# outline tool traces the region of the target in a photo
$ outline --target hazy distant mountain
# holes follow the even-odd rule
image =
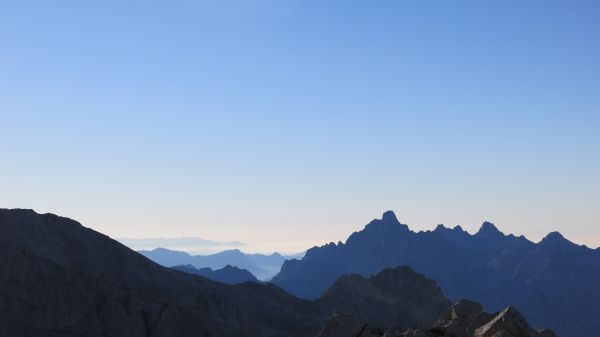
[[[213,270],[207,267],[198,269],[193,266],[194,265],[178,265],[171,268],[191,274],[203,276],[214,281],[232,285],[247,282],[259,282],[257,278],[252,275],[249,271],[228,265],[221,269]]]
[[[122,336],[147,337],[170,336],[186,337],[191,336],[222,337],[245,336],[262,337],[272,336],[302,337],[323,336],[382,336],[385,330],[367,324],[385,324],[393,327],[384,336],[455,336],[474,337],[505,336],[528,337],[552,337],[547,333],[541,334],[531,329],[515,309],[509,308],[497,315],[481,314],[476,303],[465,305],[461,302],[451,308],[434,282],[406,267],[386,270],[368,279],[355,275],[342,278],[320,299],[312,302],[295,298],[275,286],[249,282],[233,286],[220,283],[160,266],[106,236],[84,227],[75,221],[50,214],[39,215],[30,210],[0,210],[0,327],[3,336],[44,337],[80,336],[103,337]],[[399,326],[410,328],[430,321],[442,313],[434,327],[423,330],[400,331]],[[349,317],[354,322],[366,322],[362,324],[341,324],[337,317]],[[320,329],[333,311],[338,312]],[[349,334],[344,333],[353,328],[359,329]]]
[[[207,267],[214,270],[223,268],[228,265],[234,266],[242,269],[246,269],[259,279],[264,280],[269,279],[279,272],[282,265],[286,258],[277,252],[270,255],[256,254],[246,254],[237,249],[224,251],[214,254],[204,256],[202,255],[191,255],[187,253],[179,251],[175,251],[163,248],[157,248],[150,251],[138,251],[143,255],[156,262],[164,266],[171,267],[177,265],[192,265],[197,268],[203,268]]]
[[[240,248],[248,246],[247,244],[239,241],[218,241],[210,240],[194,237],[183,237],[179,238],[119,238],[116,240],[134,250],[150,250],[159,247],[181,251],[189,251],[198,252],[201,254],[212,254],[220,251]]]
[[[272,282],[301,297],[316,298],[332,285],[337,278],[344,274],[355,273],[367,276],[386,268],[407,265],[421,273],[436,280],[446,294],[452,299],[469,298],[479,301],[489,310],[497,310],[513,304],[525,313],[534,325],[551,327],[564,337],[584,336],[591,331],[600,331],[600,254],[595,250],[573,244],[554,231],[539,243],[533,243],[525,238],[502,234],[493,224],[486,222],[476,234],[472,235],[464,231],[458,226],[452,229],[439,226],[433,231],[414,233],[406,226],[398,222],[393,212],[386,212],[381,219],[372,220],[362,231],[353,233],[345,243],[331,244],[309,249],[302,260],[290,260],[285,262],[280,273],[273,278]]]
[[[283,256],[285,259],[286,260],[297,259],[301,259],[305,255],[306,251],[303,251],[303,252],[292,254],[283,255]]]

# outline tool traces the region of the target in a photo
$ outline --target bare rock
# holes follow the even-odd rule
[[[483,308],[479,303],[463,299],[458,302],[445,311],[434,325],[431,331],[439,335],[449,335],[459,337],[465,337],[472,336],[474,331],[480,326],[489,320],[492,316],[483,312]]]
[[[474,337],[506,337],[510,336],[515,337],[539,337],[538,332],[531,327],[520,313],[513,307],[508,307],[501,312],[490,321],[479,328],[475,332]]]

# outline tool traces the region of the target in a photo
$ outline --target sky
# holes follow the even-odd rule
[[[567,239],[596,248],[600,240],[600,1],[290,1],[286,0],[150,1],[0,1],[0,208],[26,208],[67,216],[112,237],[147,238],[197,237],[212,240],[245,242],[251,251],[292,253],[332,241],[340,241],[389,209],[414,230],[433,229],[439,223],[475,232],[485,219],[494,222],[501,231],[539,240],[549,231],[560,231]]]

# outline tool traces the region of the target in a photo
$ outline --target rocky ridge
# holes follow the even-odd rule
[[[509,307],[498,313],[490,314],[483,312],[482,306],[478,303],[466,300],[461,300],[446,310],[430,328],[407,328],[397,325],[386,328],[377,325],[367,324],[351,315],[342,313],[334,313],[316,337],[556,337],[553,331],[545,329],[538,331],[532,328],[521,314],[514,307]]]

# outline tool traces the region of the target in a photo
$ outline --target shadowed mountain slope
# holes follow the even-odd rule
[[[179,265],[177,266],[173,266],[172,269],[195,275],[199,275],[218,282],[232,285],[247,282],[259,282],[257,278],[252,275],[249,271],[228,265],[221,269],[213,270],[210,268],[200,268],[198,269],[191,265]]]
[[[446,309],[451,305],[434,281],[414,272],[410,267],[399,267],[392,269],[386,269],[368,279],[356,274],[342,276],[333,284],[317,302],[330,311],[343,312],[370,324],[385,326],[396,324],[407,326],[424,326],[429,325]]]
[[[253,336],[313,336],[323,320],[311,302],[295,298],[274,286],[251,283],[230,286],[160,266],[106,236],[84,227],[75,221],[50,214],[39,215],[30,210],[0,210],[0,246],[2,250],[0,257],[0,326],[4,336]]]
[[[317,298],[342,275],[354,273],[366,276],[376,273],[383,269],[403,265],[411,266],[414,270],[436,280],[446,295],[452,299],[469,298],[482,303],[486,309],[495,311],[513,305],[522,310],[534,326],[545,326],[553,328],[564,337],[574,337],[584,335],[590,331],[600,331],[600,311],[597,305],[600,301],[600,256],[597,251],[571,243],[558,233],[551,233],[538,244],[533,243],[523,237],[502,234],[493,224],[486,222],[476,234],[472,235],[464,231],[458,226],[452,229],[439,226],[433,231],[414,233],[405,225],[398,222],[393,212],[387,211],[381,219],[372,220],[362,231],[353,233],[345,243],[327,245],[310,249],[302,260],[290,260],[285,262],[281,272],[271,281],[292,293],[305,298]]]

